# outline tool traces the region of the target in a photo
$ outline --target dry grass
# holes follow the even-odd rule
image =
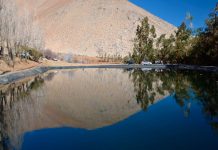
[[[18,58],[15,59],[15,64],[13,67],[8,65],[8,64],[4,62],[6,61],[0,60],[0,74],[3,74],[9,72],[18,71],[27,69],[39,66],[76,66],[87,65],[85,66],[92,65],[110,64],[119,64],[122,62],[118,61],[114,62],[112,61],[106,62],[101,59],[101,58],[85,56],[76,56],[74,57],[74,61],[73,63],[69,63],[64,61],[42,60],[41,60],[38,62],[36,62],[28,60],[21,60]]]
[[[5,61],[1,60],[0,61],[0,74],[4,73],[9,72],[15,71],[22,70],[34,67],[39,65],[39,63],[32,61],[28,60],[24,60],[22,61],[18,58],[15,59],[15,64],[12,68],[12,66],[8,66],[8,65]]]

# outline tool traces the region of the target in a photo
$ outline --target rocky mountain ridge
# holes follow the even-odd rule
[[[133,44],[132,40],[134,39],[136,28],[139,22],[139,19],[148,16],[150,24],[154,25],[156,28],[157,35],[165,34],[169,35],[175,31],[176,27],[157,17],[126,0],[18,0],[20,6],[24,6],[24,4],[34,12],[35,18],[43,28],[45,33],[45,41],[46,47],[56,52],[69,53],[82,55],[95,56],[106,54],[115,55],[120,55],[125,56],[132,50]]]

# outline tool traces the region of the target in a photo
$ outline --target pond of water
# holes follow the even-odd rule
[[[27,79],[8,85],[0,86],[0,150],[73,150],[125,150],[129,149],[146,150],[165,150],[217,149],[218,145],[218,74],[203,72],[171,70],[145,70],[105,69],[77,69],[73,70],[61,70],[49,72],[36,77]]]

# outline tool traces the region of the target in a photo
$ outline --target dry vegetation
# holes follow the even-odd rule
[[[13,0],[0,0],[0,57],[3,57],[9,64],[14,65],[14,60],[15,56],[20,56],[27,48],[29,53],[35,54],[40,53],[36,50],[42,50],[44,46],[44,41],[42,32],[40,28],[34,20],[33,22],[33,15],[27,10],[23,10],[19,9],[15,1]]]

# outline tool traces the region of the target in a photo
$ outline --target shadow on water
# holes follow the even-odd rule
[[[160,70],[138,70],[140,69],[132,70],[130,69],[123,72],[128,74],[129,78],[128,82],[133,84],[135,100],[142,110],[147,111],[151,105],[157,103],[167,97],[172,97],[176,104],[181,107],[185,117],[190,115],[193,102],[197,102],[201,108],[205,118],[214,130],[214,131],[218,132],[218,75],[215,73],[210,73],[190,71]],[[47,81],[52,82],[56,74],[55,72],[51,72],[43,77],[39,76],[27,81],[8,85],[1,89],[0,90],[0,150],[15,149],[19,149],[23,141],[22,137],[25,131],[24,129],[17,129],[19,125],[15,124],[21,122],[31,123],[35,121],[25,120],[25,115],[39,113],[41,102],[37,101],[38,96],[43,96],[44,90],[41,89]],[[67,75],[72,79],[74,78],[75,72],[71,71],[63,71],[62,74]],[[107,70],[99,69],[94,72],[99,75],[106,75],[102,74]],[[109,74],[105,77],[114,79],[114,77]],[[35,115],[28,118],[35,119]],[[23,101],[22,103],[18,103],[19,101]],[[25,111],[33,111],[30,113]],[[37,93],[37,96],[32,93]]]

